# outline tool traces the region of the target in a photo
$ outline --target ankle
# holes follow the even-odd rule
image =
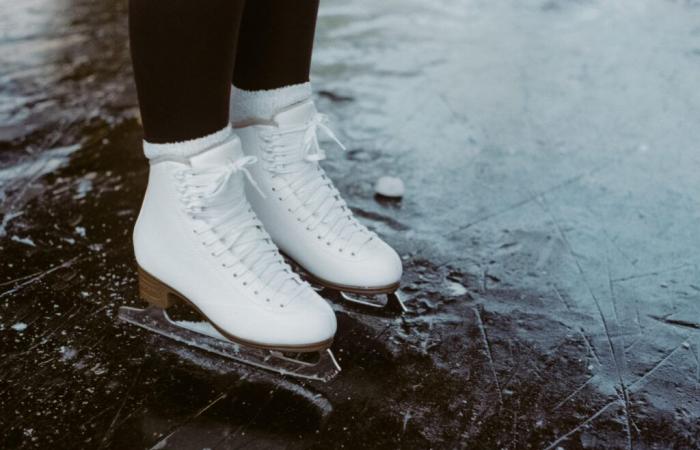
[[[256,119],[263,120],[270,120],[279,111],[290,106],[310,98],[312,92],[310,82],[307,82],[273,89],[250,91],[238,88],[234,85],[232,88],[230,106],[230,121],[235,125]]]
[[[191,157],[223,143],[232,137],[232,129],[230,123],[222,129],[210,134],[190,140],[168,143],[153,143],[143,140],[143,145],[144,155],[150,160],[165,158],[181,159]]]

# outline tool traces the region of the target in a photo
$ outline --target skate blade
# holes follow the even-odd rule
[[[344,302],[368,312],[385,313],[393,313],[402,314],[409,311],[401,299],[398,292],[383,294],[365,295],[354,293],[341,291],[337,291],[338,295]],[[384,302],[379,301],[382,297],[386,298]]]
[[[328,382],[338,374],[341,369],[330,349],[326,349],[318,352],[318,362],[309,362],[293,358],[286,355],[281,351],[252,348],[226,339],[206,322],[185,322],[181,325],[171,319],[164,309],[150,306],[144,309],[123,306],[119,308],[118,316],[120,320],[150,331],[178,342],[242,363],[281,374],[304,379]]]
[[[398,291],[389,293],[367,294],[354,293],[344,291],[338,286],[334,286],[329,283],[325,283],[315,277],[291,258],[283,254],[286,261],[292,266],[302,279],[308,283],[313,289],[321,295],[349,306],[359,312],[373,315],[388,316],[406,313],[408,309],[400,297]]]

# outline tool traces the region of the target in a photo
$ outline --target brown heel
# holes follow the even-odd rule
[[[176,296],[172,294],[172,290],[167,286],[155,278],[139,267],[138,269],[139,289],[140,297],[151,305],[160,308],[165,309],[175,304],[176,302]]]

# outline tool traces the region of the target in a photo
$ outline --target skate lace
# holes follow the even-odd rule
[[[285,200],[290,196],[296,196],[300,201],[299,206],[289,211],[296,215],[299,221],[306,224],[306,229],[317,233],[316,237],[330,246],[333,240],[339,240],[344,243],[338,247],[341,252],[346,248],[355,256],[361,248],[377,236],[356,220],[352,212],[319,163],[326,158],[326,154],[319,144],[318,131],[322,131],[336,143],[342,150],[347,150],[327,125],[327,116],[316,113],[306,124],[290,126],[282,125],[266,128],[260,134],[264,150],[261,155],[265,168],[284,180],[288,190],[284,192],[279,192],[279,200]],[[321,223],[327,226],[320,227]]]
[[[246,199],[241,186],[240,195],[227,195],[227,190],[235,187],[230,184],[234,175],[242,172],[255,188],[261,191],[246,167],[258,161],[255,157],[249,156],[229,162],[221,167],[201,169],[189,168],[178,171],[174,176],[179,183],[178,191],[187,214],[198,223],[194,230],[194,234],[202,239],[202,245],[209,249],[212,257],[220,258],[222,267],[232,270],[233,276],[252,289],[255,295],[263,297],[269,303],[280,294],[284,294],[284,300],[278,306],[283,307],[303,293],[307,285],[291,269],[283,259]]]

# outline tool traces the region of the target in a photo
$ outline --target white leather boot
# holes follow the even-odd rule
[[[299,278],[284,261],[254,213],[244,195],[244,178],[255,158],[244,156],[238,138],[234,135],[225,142],[192,156],[164,155],[151,159],[147,191],[134,231],[134,250],[140,273],[140,293],[152,306],[167,308],[175,298],[185,300],[205,316],[218,331],[228,339],[258,348],[297,351],[319,351],[329,347],[336,331],[336,322],[333,310],[310,286]]]
[[[339,291],[367,294],[393,293],[398,287],[402,272],[402,263],[396,252],[357,220],[319,164],[326,156],[318,145],[317,131],[320,127],[342,146],[324,124],[324,117],[317,112],[312,100],[307,100],[280,111],[269,120],[251,120],[241,123],[234,123],[246,155],[257,157],[260,163],[250,169],[254,180],[258,183],[260,192],[247,182],[247,196],[254,210],[280,250],[309,273],[316,282]]]

